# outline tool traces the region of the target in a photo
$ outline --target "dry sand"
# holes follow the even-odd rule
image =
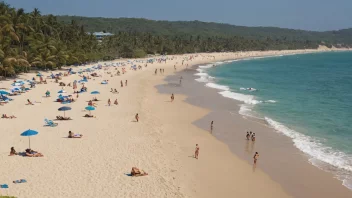
[[[179,55],[164,63],[149,64],[141,70],[133,71],[128,69],[125,75],[111,77],[102,70],[97,72],[104,76],[92,79],[87,83],[88,93],[80,94],[77,102],[66,105],[54,102],[61,88],[51,80],[24,94],[12,97],[14,101],[0,107],[0,114],[15,115],[17,119],[0,119],[1,132],[0,145],[0,184],[9,183],[9,189],[0,189],[0,194],[21,197],[203,197],[289,197],[280,186],[259,169],[253,172],[253,166],[233,155],[225,144],[219,141],[205,131],[194,126],[192,122],[206,115],[209,111],[183,102],[185,96],[175,95],[175,101],[171,104],[169,95],[158,94],[155,85],[162,83],[165,76],[173,74],[175,63],[178,70],[185,68],[180,64],[184,56]],[[184,62],[190,66],[201,63],[254,56],[275,55],[291,53],[302,53],[307,51],[282,51],[278,52],[255,52],[200,54],[192,61]],[[45,155],[41,158],[32,158],[16,156],[8,157],[9,151],[13,145],[18,152],[24,151],[28,146],[28,138],[19,135],[27,129],[37,130],[39,134],[31,138],[31,147]],[[58,127],[44,127],[44,118],[54,119],[56,115],[63,115],[56,110],[62,106],[69,106],[73,108],[65,114],[74,119],[70,121],[58,121]],[[94,96],[89,93],[95,90],[100,91],[98,106],[92,113],[97,118],[84,118],[86,103]],[[127,176],[133,166],[139,167],[149,173],[147,177],[131,177]],[[66,139],[69,130],[85,135],[82,139]],[[200,154],[199,161],[193,158],[195,143],[200,144]],[[76,74],[62,78],[66,83],[81,79]],[[9,88],[12,81],[1,81],[0,88]],[[109,98],[113,101],[118,98],[119,105],[106,106]],[[165,74],[154,75],[155,68],[165,68]],[[28,183],[12,184],[12,180],[26,179]],[[120,89],[120,80],[128,80],[128,86]],[[39,102],[32,106],[25,105],[27,99]],[[51,90],[52,98],[43,97],[46,90]],[[100,85],[101,79],[109,79],[109,85]],[[25,74],[18,78],[29,79],[35,74]],[[140,122],[134,122],[134,116],[138,112],[140,117]],[[109,93],[111,88],[117,88],[120,94]],[[67,93],[73,93],[72,88],[66,87]]]

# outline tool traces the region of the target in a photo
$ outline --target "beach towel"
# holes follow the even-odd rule
[[[3,189],[8,188],[9,188],[7,184],[2,184],[1,186],[0,184],[0,188],[5,188]]]

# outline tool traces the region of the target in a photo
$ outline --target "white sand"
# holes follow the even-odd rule
[[[61,87],[49,80],[47,84],[41,84],[29,92],[21,95],[12,97],[14,101],[0,107],[0,114],[15,115],[17,119],[0,119],[1,132],[0,145],[0,184],[9,183],[9,190],[0,189],[0,193],[20,197],[160,197],[288,197],[282,188],[259,169],[254,172],[252,166],[233,155],[225,145],[214,138],[208,133],[192,125],[192,122],[207,114],[207,110],[192,106],[182,101],[185,97],[176,94],[174,103],[167,102],[171,96],[158,94],[154,86],[162,83],[164,76],[175,73],[173,67],[178,61],[177,70],[186,68],[180,64],[183,57],[181,55],[166,64],[149,64],[141,70],[133,71],[126,67],[127,74],[111,77],[102,70],[97,71],[104,76],[92,79],[87,83],[88,93],[80,94],[77,102],[66,105],[54,102]],[[207,53],[199,55],[192,61],[184,62],[189,65],[244,57],[293,53],[301,53],[305,51],[218,53],[211,54],[215,59],[210,58]],[[31,138],[31,148],[43,152],[44,158],[32,158],[17,156],[8,157],[11,145],[20,153],[28,147],[28,138],[19,135],[27,129],[37,130],[39,134]],[[70,121],[58,121],[58,127],[44,127],[44,118],[54,119],[56,115],[64,115],[56,110],[61,106],[69,106],[73,108],[65,114],[74,119]],[[98,118],[84,118],[86,103],[94,96],[101,100],[96,110],[91,113]],[[147,177],[130,177],[126,175],[134,165],[150,173]],[[66,139],[69,130],[85,135],[82,139]],[[192,157],[196,143],[200,144],[200,157],[198,161]],[[81,79],[76,74],[63,78],[62,82],[70,82]],[[165,75],[154,75],[155,68],[165,68]],[[1,81],[0,88],[9,88],[12,81]],[[118,98],[119,105],[106,106],[109,98],[113,101]],[[27,179],[27,184],[12,184],[12,180]],[[25,105],[27,99],[41,102],[31,106]],[[120,89],[120,80],[128,80],[128,86]],[[52,98],[43,97],[46,90],[51,90]],[[133,122],[135,113],[139,113],[140,123]],[[109,79],[109,85],[100,85],[101,79]],[[29,79],[35,74],[25,74],[18,78]],[[120,94],[110,93],[110,88],[117,88]],[[101,95],[90,95],[90,91],[99,90]],[[66,87],[67,93],[73,93],[72,88]],[[112,67],[109,71],[115,72]]]

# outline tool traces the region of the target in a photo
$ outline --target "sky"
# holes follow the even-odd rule
[[[16,8],[24,8],[26,12],[30,12],[35,8],[39,8],[42,14],[64,15],[68,15],[117,18],[121,17],[144,18],[156,20],[186,21],[195,20],[210,22],[216,22],[247,26],[267,26],[319,31],[334,30],[352,28],[352,0],[171,0],[127,0],[123,1],[119,0],[2,0]]]

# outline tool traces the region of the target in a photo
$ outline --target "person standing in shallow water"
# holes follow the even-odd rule
[[[248,131],[247,130],[246,139],[249,140],[250,139],[250,135]]]
[[[251,137],[251,139],[254,143],[255,139],[255,133],[253,133]]]
[[[172,94],[171,97],[171,102],[175,101],[174,100],[174,94]]]
[[[195,158],[198,159],[199,152],[200,148],[199,148],[198,144],[196,144],[195,153]]]

